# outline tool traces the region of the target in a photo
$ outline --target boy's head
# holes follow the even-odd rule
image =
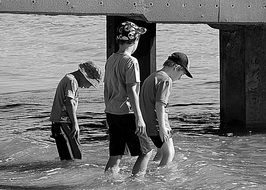
[[[172,53],[164,63],[163,66],[173,67],[177,65],[181,67],[184,71],[184,72],[188,77],[193,78],[190,72],[188,71],[189,67],[188,60],[187,56],[183,53],[179,52],[176,52]]]
[[[147,29],[146,28],[137,26],[135,23],[128,21],[121,23],[117,31],[117,35],[116,39],[117,39],[119,43],[126,43],[130,44],[135,42],[142,34],[146,33]]]
[[[88,82],[93,86],[96,87],[100,82],[102,78],[102,76],[100,68],[97,66],[91,61],[87,61],[87,62],[80,64],[79,65],[79,70],[83,75],[84,77],[87,81]]]

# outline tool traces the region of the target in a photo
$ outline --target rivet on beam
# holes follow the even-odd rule
[[[103,6],[104,2],[103,4],[103,1],[100,1],[99,4],[101,6]]]
[[[72,9],[75,7],[70,5],[70,1],[66,1],[66,5],[69,6],[70,6],[71,10]]]

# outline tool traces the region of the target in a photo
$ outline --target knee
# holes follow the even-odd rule
[[[174,143],[168,142],[167,143],[165,142],[162,147],[161,149],[162,153],[164,156],[168,156],[169,157],[174,156],[175,152],[175,150],[173,144]]]

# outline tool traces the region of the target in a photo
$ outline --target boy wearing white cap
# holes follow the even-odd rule
[[[132,55],[135,51],[137,49],[140,36],[146,32],[146,28],[140,27],[131,22],[128,21],[121,24],[118,29],[117,40],[119,44],[119,50],[111,55],[108,59],[105,66],[104,86],[105,110],[107,121],[109,128],[109,159],[104,170],[106,171],[110,169],[113,173],[117,173],[119,170],[119,165],[127,146],[131,156],[138,156],[132,170],[132,175],[141,175],[145,174],[148,162],[151,156],[152,150],[149,143],[149,139],[146,133],[146,128],[140,109],[139,103],[140,81],[139,61],[134,57]]]
[[[52,133],[51,137],[55,138],[56,143],[59,156],[61,160],[66,160],[81,159],[81,155],[79,139],[79,127],[76,113],[78,105],[78,88],[88,88],[92,86],[96,87],[100,82],[101,78],[101,71],[99,67],[98,67],[90,61],[80,64],[78,70],[71,73],[65,75],[58,84],[54,98],[50,119],[52,123],[52,127],[51,129]]]
[[[165,166],[173,160],[175,152],[174,148],[173,141],[171,134],[171,128],[169,124],[167,111],[166,107],[167,107],[170,94],[172,87],[172,82],[180,79],[183,74],[185,74],[192,79],[192,76],[188,70],[188,59],[186,55],[180,52],[176,52],[171,55],[168,58],[164,63],[162,69],[155,72],[146,78],[141,88],[140,99],[140,103],[141,109],[145,123],[146,123],[147,133],[157,148],[157,153],[154,159],[156,161],[160,161],[159,166]]]

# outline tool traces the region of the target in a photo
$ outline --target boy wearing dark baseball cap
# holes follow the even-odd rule
[[[187,56],[183,53],[179,52],[175,52],[169,56],[167,60],[163,63],[163,68],[153,73],[148,77],[145,80],[141,88],[140,99],[140,103],[141,109],[145,123],[146,123],[147,133],[157,148],[157,153],[154,159],[156,161],[160,161],[159,166],[165,166],[173,160],[175,152],[173,143],[173,139],[171,133],[171,128],[168,120],[167,107],[172,87],[173,82],[180,79],[183,74],[187,75],[188,77],[193,78],[189,70],[188,60]]]

